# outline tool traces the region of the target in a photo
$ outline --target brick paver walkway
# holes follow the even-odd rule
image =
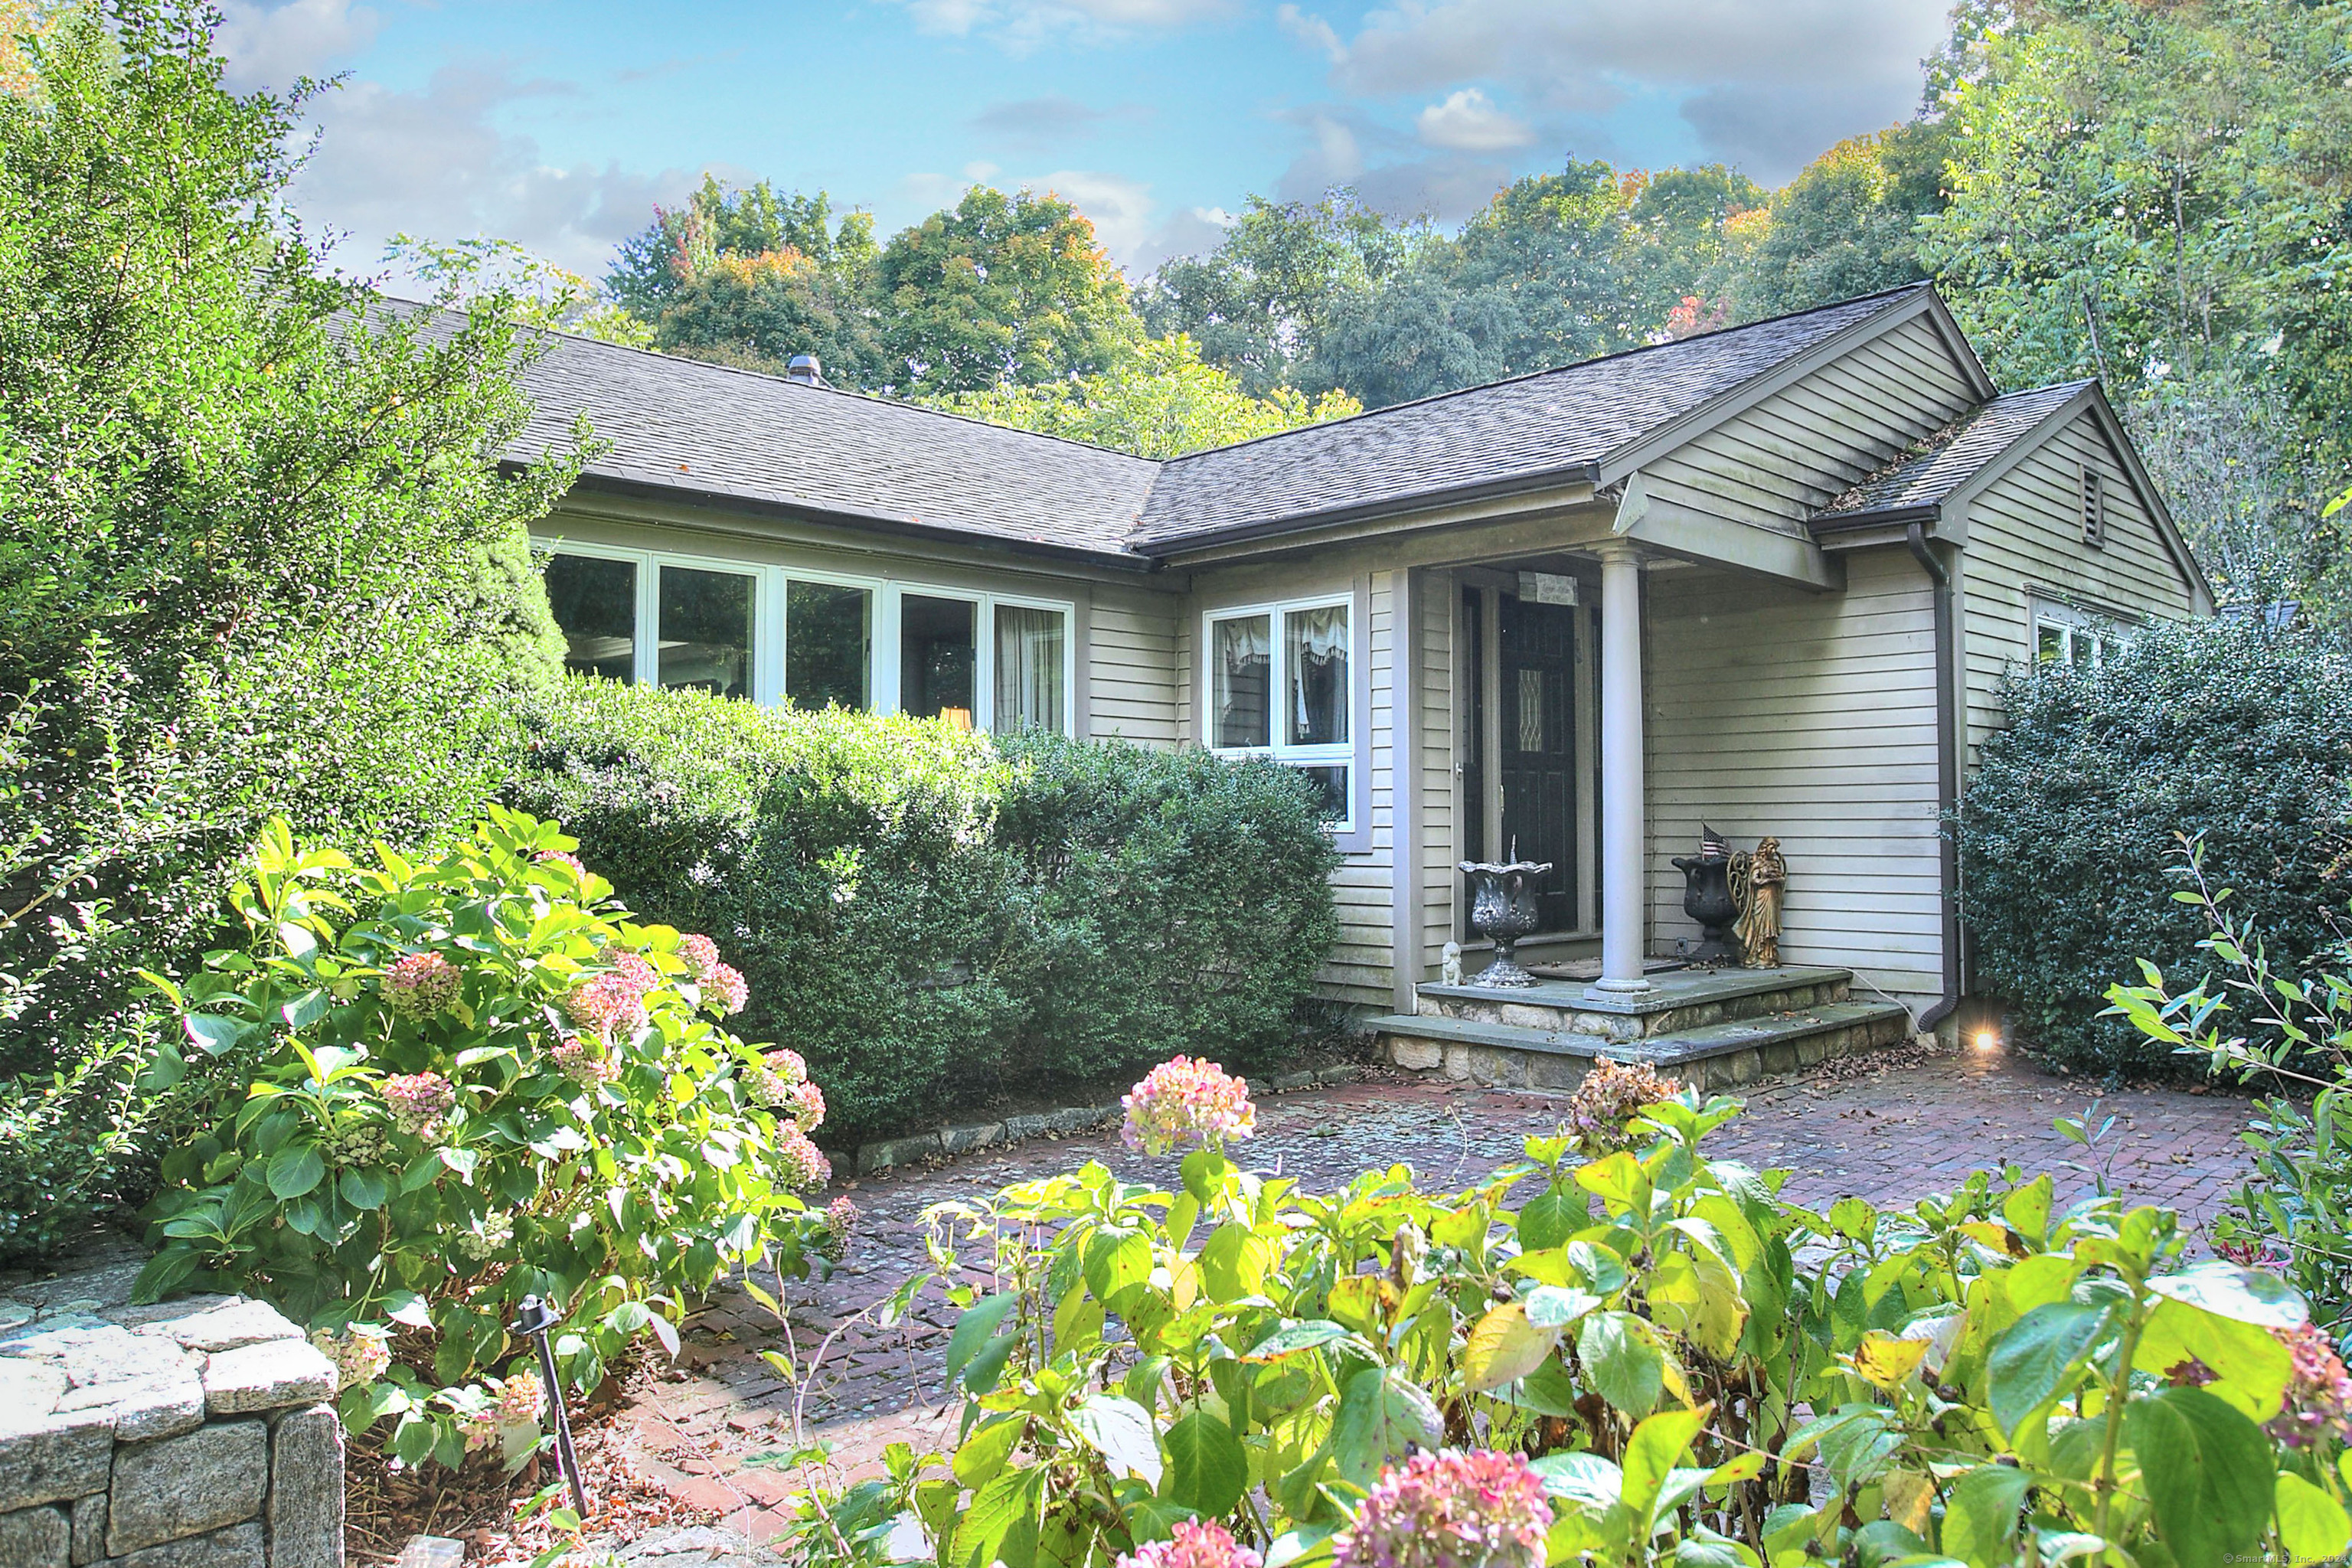
[[[2108,1163],[2112,1184],[2135,1197],[2206,1217],[2242,1176],[2246,1100],[2228,1093],[2135,1088],[2106,1096],[2095,1122],[2113,1113],[2114,1129],[2090,1156],[2053,1131],[2055,1117],[2084,1114],[2095,1093],[2083,1080],[2048,1076],[2024,1062],[1973,1052],[1906,1053],[1748,1090],[1747,1112],[1709,1139],[1709,1152],[1791,1173],[1787,1196],[1814,1205],[1849,1194],[1885,1205],[1955,1186],[1970,1171],[2011,1162],[2057,1176],[2062,1202],[2093,1188],[2093,1168]],[[769,1510],[793,1489],[790,1472],[742,1465],[747,1455],[791,1444],[795,1388],[757,1353],[788,1342],[777,1318],[739,1290],[726,1290],[689,1321],[680,1363],[635,1389],[626,1414],[646,1468],[689,1503],[727,1513],[726,1522],[759,1541],[780,1522]],[[1523,1137],[1556,1127],[1560,1105],[1556,1097],[1388,1079],[1261,1100],[1256,1137],[1244,1150],[1250,1163],[1326,1190],[1361,1170],[1408,1162],[1429,1188],[1464,1185],[1518,1156]],[[793,1289],[790,1340],[805,1358],[833,1325],[887,1294],[923,1265],[922,1213],[929,1205],[1100,1159],[1128,1179],[1169,1181],[1168,1163],[1143,1161],[1104,1134],[983,1152],[931,1170],[845,1184],[865,1213],[849,1258],[831,1280]],[[803,1397],[803,1431],[835,1447],[837,1460],[865,1473],[886,1442],[903,1438],[920,1450],[950,1447],[951,1410],[941,1404],[940,1351],[956,1312],[932,1291],[906,1327],[885,1335],[856,1326],[835,1342]]]

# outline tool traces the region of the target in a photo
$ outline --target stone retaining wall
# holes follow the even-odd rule
[[[139,1259],[119,1257],[89,1271],[49,1280],[0,1279],[0,1568],[341,1568],[343,1552],[343,1445],[332,1365],[274,1308],[240,1297],[209,1295],[134,1308],[127,1300]]]

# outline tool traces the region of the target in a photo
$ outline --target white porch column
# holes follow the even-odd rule
[[[1605,542],[1597,548],[1601,564],[1601,832],[1602,966],[1594,992],[1622,995],[1650,990],[1644,973],[1645,840],[1641,600],[1642,554],[1637,547],[1622,540]]]

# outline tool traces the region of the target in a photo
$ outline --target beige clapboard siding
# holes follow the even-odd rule
[[[1643,482],[1652,497],[1719,515],[1798,526],[1811,511],[1912,442],[1947,422],[1976,399],[1951,352],[1923,317],[1855,349],[1643,468]]]
[[[1967,502],[1967,539],[1962,573],[1969,756],[2003,721],[2000,688],[2006,670],[2032,657],[2032,603],[2037,590],[2069,590],[2124,612],[2152,618],[2185,619],[2194,612],[2189,584],[2133,488],[2095,416],[2087,407]],[[2105,545],[2095,549],[2082,541],[2079,508],[2080,470],[2087,463],[2105,475]]]
[[[1089,614],[1088,682],[1088,734],[1097,739],[1122,738],[1141,744],[1171,749],[1180,742],[1178,626],[1182,600],[1172,595],[1105,587],[1095,590]]]
[[[1422,755],[1420,888],[1422,907],[1416,981],[1435,977],[1444,944],[1454,937],[1454,893],[1460,875],[1456,868],[1456,781],[1454,772],[1456,678],[1454,672],[1454,628],[1459,589],[1451,573],[1429,573],[1420,586]]]
[[[1889,991],[1916,1001],[1940,994],[1942,921],[1937,798],[1932,601],[1925,574],[1901,548],[1851,555],[1845,591],[1821,595],[1724,574],[1667,570],[1652,574],[1648,604],[1647,714],[1651,943],[1662,952],[1699,932],[1681,910],[1683,879],[1669,859],[1696,852],[1703,823],[1747,847],[1766,833],[1779,836],[1790,868],[1782,952],[1787,962],[1851,967]]]
[[[1369,621],[1360,646],[1368,662],[1370,695],[1370,775],[1359,784],[1359,809],[1370,812],[1370,850],[1347,856],[1332,882],[1341,931],[1330,958],[1318,976],[1319,989],[1333,999],[1386,1009],[1391,1003],[1393,963],[1392,789],[1393,636],[1392,598],[1385,573],[1373,574]]]

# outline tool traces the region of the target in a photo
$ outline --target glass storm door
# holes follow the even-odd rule
[[[1528,603],[1504,593],[1498,602],[1499,701],[1495,718],[1498,728],[1501,830],[1489,852],[1496,860],[1511,854],[1515,837],[1518,860],[1551,863],[1553,868],[1538,883],[1539,931],[1567,931],[1577,927],[1578,767],[1575,685],[1576,608]]]

